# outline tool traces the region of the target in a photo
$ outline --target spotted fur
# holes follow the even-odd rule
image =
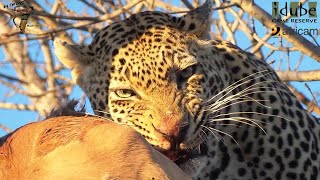
[[[299,101],[280,80],[274,71],[268,64],[228,42],[216,40],[207,40],[211,5],[209,0],[203,5],[179,18],[160,12],[144,12],[133,15],[129,18],[112,24],[99,31],[90,45],[71,45],[59,41],[55,43],[57,56],[68,67],[72,69],[73,78],[87,94],[94,110],[102,116],[111,116],[115,122],[127,124],[139,132],[156,148],[174,160],[184,155],[180,152],[195,150],[201,153],[196,156],[188,156],[187,161],[177,164],[196,179],[319,179],[320,163],[319,147],[320,129],[314,117],[301,106]]]

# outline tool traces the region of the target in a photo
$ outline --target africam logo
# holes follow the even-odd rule
[[[17,28],[18,27],[22,32],[25,32],[25,28],[29,26],[40,26],[38,25],[33,25],[27,24],[28,20],[28,19],[30,15],[33,10],[33,7],[29,4],[24,1],[20,1],[20,2],[4,5],[4,8],[8,8],[18,13],[19,15],[13,18],[13,22]],[[19,16],[21,20],[19,24],[17,21],[16,21]]]
[[[279,27],[274,27],[273,29],[272,27],[271,34],[273,36],[278,36],[283,35],[281,36],[290,35],[304,35],[319,36],[320,34],[320,29],[314,28],[296,28],[298,27],[292,28],[285,28],[280,31],[282,29]]]

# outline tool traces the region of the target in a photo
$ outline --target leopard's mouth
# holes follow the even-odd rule
[[[185,163],[185,162],[205,156],[207,152],[207,147],[205,139],[200,135],[196,138],[190,141],[185,140],[185,135],[180,137],[181,138],[175,138],[162,134],[158,134],[159,136],[158,143],[160,143],[156,146],[153,145],[154,148],[163,154],[178,165],[179,166]]]
[[[200,153],[198,149],[194,149],[190,150],[185,150],[179,153],[181,154],[174,160],[173,161],[179,166],[193,159],[203,156],[204,155]]]
[[[154,148],[160,152],[168,158],[174,162],[175,162],[182,158],[186,158],[190,155],[192,154],[192,150],[187,150],[177,149],[165,150],[161,148],[157,147],[154,146]]]
[[[206,155],[207,151],[205,143],[203,143],[196,148],[181,149],[173,151],[159,151],[179,166],[186,163],[187,162],[192,160]]]
[[[186,160],[190,158],[194,154],[193,150],[182,150],[178,151],[172,151],[164,152],[163,154],[173,161],[176,162],[178,162],[182,160],[183,162],[184,158]]]

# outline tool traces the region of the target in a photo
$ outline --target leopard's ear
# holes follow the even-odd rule
[[[71,45],[67,43],[60,40],[56,40],[54,41],[55,53],[59,59],[67,68],[71,69],[72,73],[72,78],[75,83],[81,86],[83,84],[84,84],[85,79],[89,74],[90,70],[90,66],[89,65],[93,62],[94,58],[94,53],[90,50],[89,46],[83,45]]]
[[[212,0],[206,0],[206,2],[202,5],[197,8],[190,11],[182,17],[178,18],[176,23],[179,29],[195,34],[198,38],[203,39],[210,39],[210,34],[209,36],[211,21],[212,4],[213,4]]]

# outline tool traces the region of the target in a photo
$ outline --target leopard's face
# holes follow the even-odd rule
[[[128,125],[140,132],[150,143],[160,150],[174,152],[179,150],[193,147],[201,143],[201,131],[202,127],[206,121],[206,114],[203,108],[206,101],[215,94],[223,88],[223,78],[215,66],[207,64],[205,57],[200,57],[198,52],[199,48],[195,43],[193,36],[170,28],[163,27],[159,28],[150,28],[137,39],[121,47],[118,52],[111,57],[110,78],[108,92],[108,109],[112,119],[119,123],[123,123]],[[97,80],[102,77],[92,77]]]
[[[85,68],[73,71],[73,75],[77,82],[87,94],[96,113],[106,116],[111,116],[115,122],[129,125],[140,133],[153,145],[161,151],[176,151],[193,147],[201,144],[201,129],[206,120],[206,113],[203,108],[207,99],[224,87],[223,81],[226,75],[221,76],[220,72],[224,64],[209,63],[210,56],[218,56],[213,53],[201,53],[204,49],[201,45],[199,38],[204,37],[209,24],[208,22],[211,6],[206,4],[180,18],[174,17],[164,13],[156,12],[145,12],[136,14],[125,20],[112,24],[98,32],[91,44],[85,47],[80,46],[81,51],[79,54],[85,63],[90,64]]]

